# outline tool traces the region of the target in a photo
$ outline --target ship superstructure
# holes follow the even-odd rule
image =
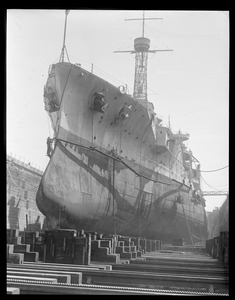
[[[183,238],[189,243],[194,244],[203,241],[207,236],[207,223],[205,209],[205,204],[200,187],[200,165],[185,145],[185,141],[189,139],[189,135],[181,132],[175,133],[168,127],[162,125],[162,120],[155,115],[153,104],[147,101],[147,55],[149,51],[149,40],[143,36],[134,40],[136,59],[136,66],[134,90],[133,97],[127,94],[124,87],[117,87],[75,64],[62,60],[49,68],[49,75],[44,90],[45,109],[49,114],[54,132],[53,146],[48,153],[50,160],[42,178],[37,195],[37,204],[42,213],[46,215],[49,224],[53,227],[74,228],[100,232],[134,236],[140,236],[167,241],[177,238]]]

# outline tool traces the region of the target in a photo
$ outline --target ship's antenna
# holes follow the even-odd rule
[[[58,61],[63,62],[64,62],[64,54],[66,50],[66,52],[67,58],[70,63],[69,59],[66,46],[65,43],[66,33],[67,21],[67,17],[70,11],[71,10],[65,10],[65,20],[64,31],[63,44],[61,53],[60,60]]]
[[[145,12],[143,10],[143,20],[142,33],[142,37],[144,37],[144,28],[145,22],[144,24],[145,18]]]
[[[148,20],[158,20],[163,18],[145,18],[145,13],[143,10],[143,18],[131,19],[125,19],[125,21],[143,20],[142,33],[142,37],[136,38],[134,41],[134,50],[128,51],[114,51],[114,53],[121,53],[128,52],[132,54],[136,53],[135,54],[135,71],[134,88],[134,92],[133,97],[140,102],[141,102],[145,105],[147,105],[147,65],[148,53],[154,53],[162,51],[172,51],[171,49],[155,50],[149,50],[150,46],[150,39],[144,37],[145,21]]]

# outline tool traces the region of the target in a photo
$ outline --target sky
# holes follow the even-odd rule
[[[175,132],[179,130],[191,134],[186,144],[200,162],[202,171],[209,171],[218,169],[229,165],[229,11],[168,11],[146,10],[145,18],[163,18],[159,20],[150,20],[145,22],[145,36],[151,40],[150,49],[173,49],[169,52],[148,53],[148,100],[154,104],[156,114],[163,119],[163,123],[168,123]],[[43,101],[43,89],[47,79],[49,66],[59,61],[63,40],[65,17],[65,10],[48,10],[8,9],[7,14],[7,24],[6,37],[7,41],[6,80],[7,99],[6,114],[6,123],[7,153],[40,169],[44,170],[50,160],[46,155],[46,138],[53,135]],[[118,50],[133,50],[135,38],[140,37],[142,33],[142,21],[125,21],[125,19],[142,18],[143,10],[70,10],[67,21],[66,46],[70,61],[74,63],[81,63],[82,67],[90,71],[93,63],[94,73],[116,86],[126,84],[131,95],[134,83],[134,54],[126,53],[113,53]],[[214,172],[202,172],[202,187],[204,191],[228,190],[229,168]],[[225,196],[206,196],[206,210],[211,211],[223,203]]]

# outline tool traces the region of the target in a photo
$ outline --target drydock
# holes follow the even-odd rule
[[[162,245],[160,241],[111,235],[107,236],[93,232],[88,232],[72,230],[46,230],[45,232],[23,231],[7,229],[7,293],[30,294],[73,294],[136,295],[228,295],[228,234],[224,231],[219,238],[208,241],[206,247],[195,247],[184,245],[178,246],[180,241],[175,241],[175,245]]]
[[[40,182],[42,172],[35,168],[11,156],[7,156],[7,229],[7,294],[92,294],[117,295],[121,294],[142,295],[228,295],[229,273],[228,265],[229,259],[229,244],[228,227],[216,237],[207,241],[205,246],[196,246],[188,245],[182,240],[173,240],[171,245],[163,243],[159,240],[150,240],[143,237],[127,237],[115,235],[104,235],[93,232],[70,230],[48,230],[45,222],[36,206],[35,199],[35,191]]]
[[[147,53],[166,50],[149,50],[150,40],[144,36],[144,23],[146,19],[143,13],[143,27],[142,36],[134,40],[134,50],[128,52],[136,54],[136,67],[134,93],[131,97],[122,86],[116,87],[76,64],[64,62],[65,46],[65,33],[60,61],[50,66],[44,92],[45,109],[49,115],[54,133],[53,139],[48,139],[47,155],[51,158],[44,173],[7,155],[7,165],[7,294],[57,294],[132,295],[229,295],[229,231],[221,231],[214,239],[207,240],[208,226],[204,200],[200,185],[200,164],[186,147],[184,143],[190,136],[181,132],[173,133],[169,127],[164,127],[154,111],[153,104],[147,100]],[[66,12],[65,26],[67,21],[68,10]],[[77,119],[77,112],[83,117]]]

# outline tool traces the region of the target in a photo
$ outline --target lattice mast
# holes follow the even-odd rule
[[[142,22],[143,20],[142,33],[142,37],[137,38],[134,40],[135,58],[135,69],[134,86],[134,90],[133,97],[143,102],[147,102],[147,66],[148,54],[150,46],[150,41],[148,38],[144,37],[144,34],[145,16],[143,11],[143,17]]]
[[[134,50],[130,51],[114,51],[115,53],[128,52],[132,54],[135,53],[135,67],[134,88],[133,97],[144,104],[147,104],[147,67],[148,53],[155,53],[159,51],[173,51],[169,49],[163,50],[149,50],[150,46],[150,39],[144,37],[145,23],[146,20],[159,20],[163,18],[145,18],[145,12],[143,12],[143,18],[131,19],[124,19],[127,21],[141,20],[143,21],[142,30],[142,36],[135,39],[134,42]]]

